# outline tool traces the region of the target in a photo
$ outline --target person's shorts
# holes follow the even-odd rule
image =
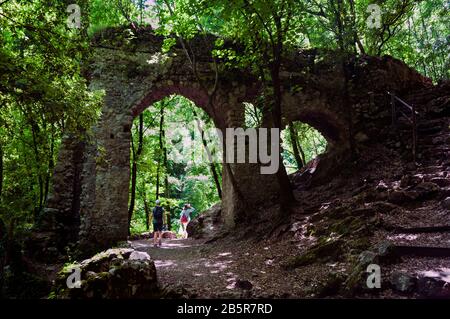
[[[154,232],[158,232],[156,231],[160,232],[163,231],[163,223],[153,223],[153,228]]]

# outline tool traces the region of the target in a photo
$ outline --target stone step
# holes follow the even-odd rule
[[[441,187],[441,196],[444,198],[450,197],[450,186],[446,186],[448,187]]]
[[[446,167],[445,167],[441,165],[430,165],[432,166],[427,166],[419,168],[417,171],[418,173],[427,174],[441,173],[446,171]]]
[[[435,177],[431,179],[430,182],[432,182],[436,184],[441,187],[446,187],[450,186],[450,178],[448,177]]]
[[[432,126],[442,126],[445,121],[447,120],[439,118],[437,119],[427,119],[421,120],[418,124],[418,128],[424,128]]]
[[[417,147],[419,152],[424,154],[425,155],[444,155],[449,152],[450,152],[450,147],[448,148],[443,148],[435,147],[435,148],[424,145],[421,145]]]
[[[393,227],[392,231],[395,233],[408,234],[430,233],[432,233],[450,232],[450,225],[442,225],[440,226],[436,226],[416,227],[403,227],[397,226],[399,227]]]
[[[422,298],[442,299],[446,299],[450,298],[450,268],[446,267],[441,267],[442,263],[439,259],[431,263],[432,267],[424,265],[423,266],[421,261],[412,257],[408,259],[407,263],[412,264],[418,263],[423,270],[418,270],[416,266],[413,271],[409,270],[394,271],[390,276],[389,281],[390,287],[394,290],[404,295],[405,293],[410,294],[416,294]],[[428,259],[428,263],[432,260]]]
[[[432,246],[425,246],[403,245],[394,245],[393,249],[395,254],[398,256],[406,256],[429,257],[450,257],[450,246],[446,247]]]
[[[440,126],[430,126],[426,127],[419,127],[417,128],[419,136],[421,133],[422,135],[425,134],[429,135],[430,134],[434,134],[442,131],[442,127]]]
[[[450,156],[450,152],[448,151],[439,151],[435,152],[431,151],[421,151],[419,147],[419,151],[418,158],[424,160],[431,160],[436,159],[434,160],[449,158]]]
[[[417,150],[425,156],[430,156],[428,155],[434,156],[438,156],[445,155],[450,152],[450,148],[439,148],[435,147],[435,148],[424,145],[419,145]]]
[[[440,134],[435,136],[431,135],[422,135],[418,136],[418,142],[423,145],[432,145],[436,146],[443,145],[450,145],[450,134]]]

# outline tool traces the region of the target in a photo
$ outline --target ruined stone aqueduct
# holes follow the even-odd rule
[[[229,68],[219,64],[220,74],[216,93],[213,100],[209,101],[208,91],[200,85],[180,44],[166,54],[161,53],[163,38],[153,35],[151,31],[142,31],[132,39],[128,39],[124,29],[108,29],[96,36],[92,44],[93,56],[84,73],[92,90],[105,90],[104,104],[100,120],[91,131],[83,137],[71,135],[64,138],[53,178],[53,190],[43,217],[42,227],[56,232],[59,243],[78,242],[80,249],[97,251],[127,238],[128,232],[127,214],[130,176],[130,148],[132,120],[152,104],[170,95],[177,94],[188,98],[209,115],[220,130],[244,126],[244,102],[254,102],[261,86],[248,70]],[[328,141],[328,148],[317,170],[317,179],[332,173],[338,163],[346,158],[352,140],[357,148],[360,143],[369,143],[379,138],[379,127],[389,125],[390,111],[387,101],[386,90],[392,90],[401,94],[426,85],[425,79],[401,62],[389,57],[359,57],[349,83],[350,94],[344,94],[345,77],[342,66],[333,57],[333,52],[320,52],[311,50],[306,52],[293,52],[283,65],[283,124],[299,120],[318,129]],[[247,207],[259,207],[278,194],[273,175],[260,175],[258,164],[230,164],[234,179],[244,194]],[[212,88],[217,75],[212,64],[211,52],[214,42],[210,37],[192,40],[191,49],[196,58],[196,70],[203,83],[208,83],[208,88]],[[226,227],[232,228],[243,213],[247,214],[231,183],[229,174],[224,169],[223,182],[222,218]]]

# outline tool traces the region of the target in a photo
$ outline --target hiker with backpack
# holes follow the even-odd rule
[[[153,239],[154,247],[157,247],[162,245],[162,235],[163,227],[164,215],[164,211],[163,207],[160,206],[160,200],[156,200],[156,205],[153,210]]]
[[[180,218],[180,222],[182,229],[182,234],[183,238],[188,239],[187,226],[190,221],[191,220],[190,215],[195,209],[189,204],[185,204],[183,210],[181,211]]]

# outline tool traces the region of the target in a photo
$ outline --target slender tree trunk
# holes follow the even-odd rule
[[[351,82],[352,75],[354,71],[354,67],[353,62],[348,62],[344,60],[343,63],[345,81],[344,82],[344,105],[346,106],[347,110],[348,133],[348,137],[350,146],[351,160],[355,160],[357,155],[356,152],[355,137],[354,139],[353,117],[352,98],[350,92],[352,83]]]
[[[143,196],[144,208],[146,219],[146,230],[149,231],[150,212],[150,211],[147,199],[145,190],[144,189]]]
[[[38,170],[38,179],[39,193],[38,206],[36,211],[35,209],[35,216],[33,217],[37,218],[36,213],[41,211],[43,207],[44,193],[44,182],[42,174],[40,167],[40,163],[41,163],[39,154],[37,138],[36,134],[39,129],[35,122],[30,122],[32,134],[33,144],[33,148],[35,156],[36,163]]]
[[[3,147],[1,143],[0,146],[0,203],[2,198],[3,182],[3,173],[4,169],[3,158]]]
[[[54,168],[54,138],[53,133],[51,137],[50,150],[49,159],[47,175],[46,176],[45,186],[44,201],[46,203],[48,198],[50,181]]]
[[[355,4],[354,0],[349,0],[351,13],[351,25],[353,33],[354,38],[354,42],[359,49],[361,54],[365,55],[366,53],[364,47],[359,38],[357,30],[356,19],[356,13]]]
[[[169,175],[169,171],[168,162],[166,141],[165,130],[163,126],[162,133],[162,137],[160,143],[160,147],[162,142],[163,151],[163,155],[164,177],[164,195],[166,199],[169,199],[170,197],[169,178],[168,180]],[[166,219],[165,225],[166,224],[167,226],[169,231],[171,230],[170,211],[171,209],[168,203],[166,209],[166,210],[164,215]]]
[[[299,150],[297,136],[298,136],[294,126],[294,123],[291,122],[288,126],[289,130],[289,133],[293,150],[295,161],[296,159],[297,169],[301,169],[305,164],[305,163],[302,159]]]
[[[274,98],[274,104],[272,110],[272,115],[274,126],[274,128],[279,128],[280,130],[282,126],[281,119],[281,96],[281,81],[280,76],[281,60],[281,56],[275,56],[275,60],[274,64],[271,69],[271,75],[273,84]],[[288,206],[295,201],[295,198],[292,191],[292,187],[285,168],[284,166],[282,157],[281,152],[278,154],[279,158],[279,168],[276,174],[280,189],[280,199],[281,209],[283,214],[288,214]],[[281,145],[281,140],[276,141]],[[282,50],[278,50],[279,53]]]
[[[5,263],[5,265],[6,265],[10,264],[13,260],[14,252],[14,234],[16,226],[16,218],[12,218],[8,226],[8,231],[6,241]]]
[[[222,199],[222,192],[218,174],[212,156],[211,152],[207,144],[207,142],[205,138],[204,133],[201,127],[199,118],[195,110],[193,110],[193,113],[196,119],[197,127],[198,131],[200,134],[202,141],[203,146],[208,157],[209,165],[210,169],[218,194],[219,198]]]
[[[133,159],[131,173],[131,192],[130,205],[128,211],[128,230],[130,235],[130,229],[132,216],[134,211],[136,195],[137,171],[137,162],[142,152],[143,148],[143,115],[142,112],[139,116],[138,142],[138,148],[136,152],[135,149],[134,144],[132,140],[132,145]]]
[[[164,133],[164,111],[165,105],[163,104],[161,105],[160,114],[159,135],[159,146],[158,161],[157,165],[156,186],[156,199],[159,199],[160,192],[160,188],[161,162],[161,158],[163,154],[164,150],[163,151],[164,145],[163,141]]]

